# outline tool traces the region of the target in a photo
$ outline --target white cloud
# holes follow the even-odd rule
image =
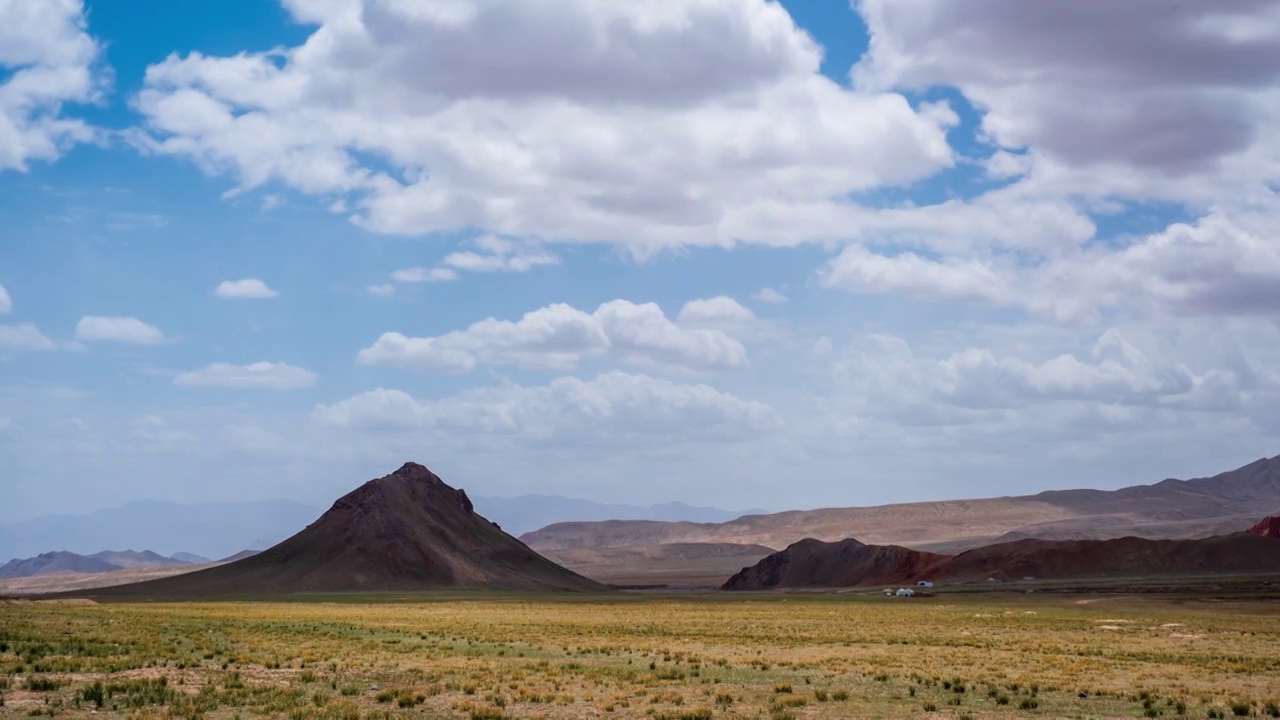
[[[230,174],[242,190],[277,181],[307,194],[346,197],[356,208],[353,220],[377,232],[410,234],[473,228],[499,235],[559,240],[624,242],[639,252],[672,245],[775,241],[752,231],[762,203],[800,212],[843,204],[849,192],[916,180],[953,163],[944,130],[956,117],[933,106],[916,113],[899,94],[852,92],[820,74],[821,51],[777,3],[763,0],[711,0],[620,3],[607,0],[483,0],[440,7],[368,1],[324,6],[290,2],[294,16],[320,26],[302,46],[233,56],[175,55],[149,68],[136,104],[147,126],[134,140],[152,152],[188,157],[209,173]],[[364,155],[377,155],[393,172],[361,162]]]
[[[0,285],[0,314],[9,314],[12,310],[12,301],[9,294],[3,285]]]
[[[175,385],[192,387],[245,388],[287,390],[306,388],[314,386],[318,378],[315,372],[283,363],[259,362],[243,366],[226,363],[213,363],[195,371],[179,374],[173,381]]]
[[[607,356],[624,362],[696,370],[732,369],[746,365],[746,351],[741,343],[719,330],[689,329],[669,320],[655,303],[635,304],[621,299],[603,303],[593,314],[559,303],[527,313],[516,322],[488,318],[465,329],[436,337],[416,338],[393,332],[382,335],[373,345],[359,352],[357,359],[361,364],[391,366],[445,372],[468,372],[478,364],[513,365],[529,369],[570,369],[586,358]]]
[[[761,289],[752,295],[753,298],[761,302],[772,304],[783,304],[788,302],[788,297],[777,289],[767,287]]]
[[[443,264],[462,270],[474,272],[526,272],[538,266],[558,265],[560,261],[556,255],[533,247],[524,246],[495,236],[482,236],[472,243],[482,252],[454,252],[444,257]]]
[[[261,299],[278,297],[279,293],[269,287],[261,280],[253,278],[233,281],[224,281],[219,284],[215,291],[217,297],[230,299]]]
[[[1113,328],[1100,335],[1084,359],[1068,352],[1036,360],[1000,355],[991,349],[971,347],[940,357],[921,357],[901,338],[882,335],[866,336],[850,344],[834,365],[837,379],[857,389],[864,401],[863,413],[908,417],[922,413],[933,422],[956,422],[956,416],[946,416],[946,406],[981,411],[1022,408],[1037,403],[1095,402],[1109,406],[1178,407],[1189,409],[1221,409],[1241,406],[1241,379],[1216,369],[1194,372],[1185,365],[1146,354]]]
[[[390,276],[395,282],[406,283],[445,282],[457,279],[457,274],[454,270],[447,268],[434,268],[412,267],[394,271]]]
[[[888,257],[857,246],[847,247],[819,273],[819,282],[825,286],[857,293],[903,295],[948,300],[966,300],[1021,307],[1045,319],[1070,322],[1090,321],[1109,311],[1149,317],[1196,314],[1225,315],[1273,314],[1280,309],[1280,247],[1271,238],[1280,213],[1237,213],[1230,217],[1215,212],[1192,223],[1176,223],[1160,232],[1130,239],[1129,245],[1119,248],[1103,245],[1071,252],[1003,259],[994,255],[985,260],[945,257],[935,261],[907,251]]]
[[[85,31],[85,15],[81,0],[44,0],[37,2],[22,0],[0,0],[0,104],[0,171],[11,169],[25,171],[31,161],[56,159],[70,146],[94,139],[94,131],[82,121],[62,116],[62,106],[66,103],[86,103],[98,100],[107,78],[95,66],[100,50],[98,43]]]
[[[106,341],[142,345],[155,345],[164,341],[164,335],[158,328],[133,317],[119,317],[85,316],[76,324],[76,339],[90,341]]]
[[[366,292],[370,295],[377,297],[387,297],[393,295],[395,292],[395,286],[391,284],[379,284],[366,287]]]
[[[0,325],[0,351],[50,351],[57,348],[57,344],[47,337],[43,335],[35,325],[30,323],[25,323],[17,325]]]
[[[850,246],[831,262],[820,276],[820,281],[824,286],[862,293],[886,293],[933,297],[954,300],[983,300],[996,303],[1005,303],[1013,299],[1004,282],[985,266],[976,261],[949,260],[944,262],[931,260],[907,251],[892,257],[877,254],[857,246]]]
[[[710,328],[729,330],[746,327],[757,320],[755,314],[732,298],[725,296],[718,296],[712,298],[691,300],[684,305],[677,317],[677,322],[685,327]]]
[[[404,392],[379,388],[328,406],[318,405],[312,418],[322,424],[343,428],[386,429],[423,428],[465,434],[498,434],[514,436],[523,441],[563,440],[573,442],[632,436],[668,437],[681,441],[700,439],[738,439],[774,426],[774,411],[762,403],[745,401],[705,385],[681,384],[644,375],[610,372],[588,381],[567,376],[540,387],[524,387],[512,384],[475,391],[437,401],[419,401]]]
[[[1161,198],[1190,201],[1203,210],[1224,203],[1238,205],[1271,194],[1264,188],[1280,174],[1280,58],[1272,49],[1280,44],[1280,10],[1271,2],[1195,3],[1157,9],[1138,3],[1083,3],[1061,0],[1027,3],[1016,0],[981,0],[961,6],[942,0],[857,0],[872,36],[869,55],[854,69],[855,84],[862,89],[955,87],[982,113],[981,137],[1022,157],[997,153],[988,169],[994,177],[1028,174],[1027,191],[1112,199],[1116,197]]]

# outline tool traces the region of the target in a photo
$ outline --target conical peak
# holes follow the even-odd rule
[[[405,463],[391,475],[413,479],[430,479],[439,481],[439,477],[437,476],[424,466],[411,461]]]

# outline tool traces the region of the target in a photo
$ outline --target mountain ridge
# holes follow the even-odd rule
[[[793,511],[743,517],[723,523],[668,523],[653,521],[619,521],[560,523],[521,536],[526,543],[541,551],[562,551],[580,547],[650,546],[671,543],[752,543],[780,549],[806,537],[831,542],[855,536],[869,543],[943,552],[957,552],[994,543],[1032,537],[1044,539],[1106,539],[1131,535],[1161,540],[1209,537],[1243,527],[1280,508],[1280,457],[1264,458],[1214,476],[1186,480],[1168,479],[1149,485],[1135,485],[1113,490],[1051,490],[1031,495]]]

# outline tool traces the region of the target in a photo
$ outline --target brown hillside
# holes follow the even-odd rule
[[[1131,537],[1100,541],[1061,541],[1027,540],[995,545],[961,553],[937,569],[936,579],[951,581],[977,581],[992,577],[1003,580],[1013,580],[1029,577],[1040,579],[1078,579],[1280,573],[1280,543],[1272,539],[1238,533],[1230,535],[1190,540],[1153,540]]]
[[[807,537],[832,542],[853,536],[880,545],[896,544],[923,550],[957,552],[994,543],[1031,537],[1068,540],[1138,536],[1159,539],[1198,538],[1224,534],[1257,521],[1265,511],[1280,508],[1280,459],[1262,459],[1241,468],[1209,478],[1174,480],[1111,491],[1091,490],[1050,491],[1030,496],[902,504],[860,508],[836,508],[747,516],[723,523],[675,523],[651,521],[621,521],[558,523],[522,536],[524,541],[539,551],[559,551],[580,547],[650,546],[671,543],[754,543],[780,549]]]
[[[546,557],[580,574],[602,583],[631,586],[663,586],[671,588],[718,588],[725,579],[745,566],[753,565],[774,551],[761,545],[744,545],[724,543],[678,543],[646,547],[584,548],[544,552]]]
[[[949,560],[949,556],[920,552],[897,546],[867,545],[851,538],[832,543],[806,538],[748,568],[744,568],[723,585],[724,590],[758,590],[778,588],[839,587],[904,583],[931,576],[935,568]]]
[[[1280,516],[1271,516],[1264,519],[1249,529],[1247,532],[1252,535],[1268,538],[1280,538]]]
[[[104,589],[93,594],[107,596],[202,596],[360,591],[409,591],[442,588],[525,590],[599,590],[603,587],[544,558],[475,512],[465,492],[449,486],[420,464],[408,463],[392,474],[366,483],[340,499],[313,524],[280,544],[247,558],[210,569],[148,582]]]
[[[1151,540],[1133,537],[1092,541],[1051,541],[1030,539],[993,545],[950,556],[922,553],[899,547],[866,545],[851,539],[835,544],[806,539],[743,570],[722,586],[727,590],[752,590],[784,588],[875,586],[928,580],[958,583],[1031,578],[1050,580],[1265,574],[1280,573],[1280,540],[1243,533],[1192,540]]]

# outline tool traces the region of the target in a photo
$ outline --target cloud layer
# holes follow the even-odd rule
[[[409,337],[397,332],[386,332],[371,346],[360,351],[356,360],[364,365],[381,365],[441,372],[469,372],[478,365],[510,365],[533,370],[563,370],[575,368],[585,359],[606,357],[624,363],[698,371],[735,369],[747,365],[747,352],[742,343],[720,330],[694,329],[668,319],[658,305],[651,303],[639,304],[617,299],[601,305],[591,314],[564,304],[554,304],[525,314],[518,322],[489,318],[461,330],[434,337]]]

